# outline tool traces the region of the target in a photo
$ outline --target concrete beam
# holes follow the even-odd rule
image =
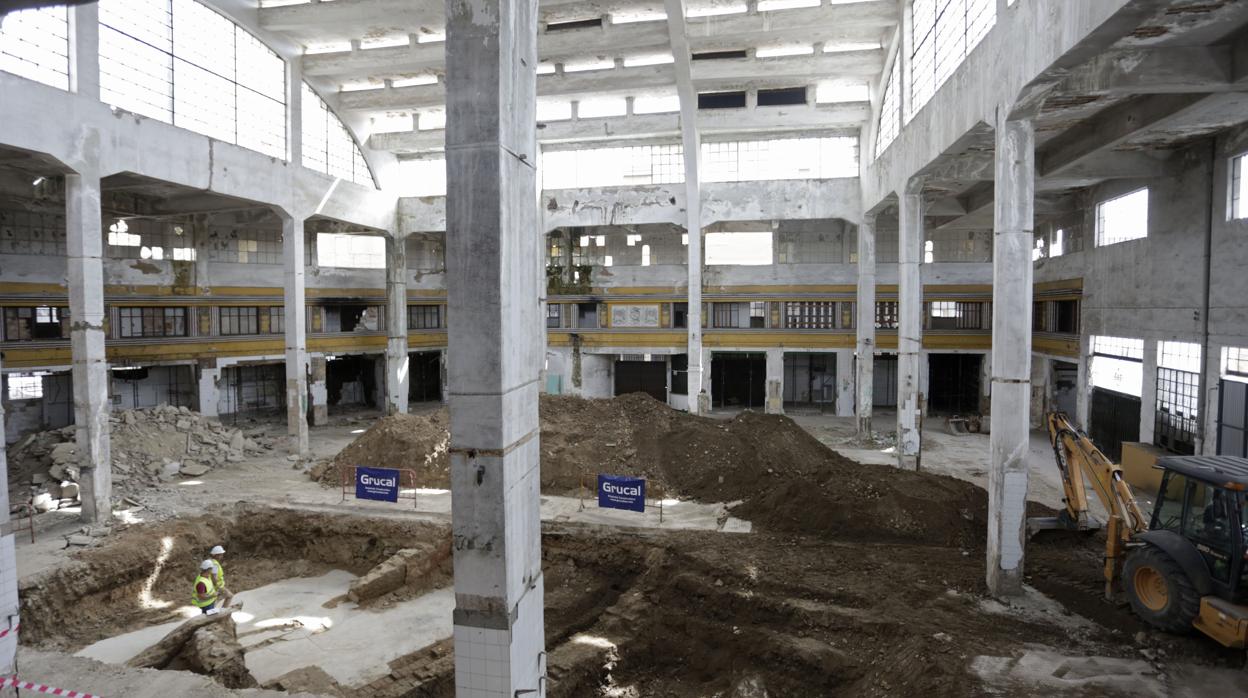
[[[733,87],[757,86],[761,83],[774,84],[786,81],[795,85],[833,78],[866,80],[875,77],[883,70],[884,54],[880,49],[854,51],[783,57],[706,60],[695,61],[692,66],[692,76],[695,87],[701,91],[709,89],[729,89]]]
[[[448,360],[451,431],[450,454],[454,556],[456,695],[494,698],[546,695],[541,545],[538,398],[542,362],[541,255],[537,201],[536,87],[535,83],[537,0],[447,0],[448,174],[447,220]],[[493,656],[488,677],[477,666],[485,656]]]
[[[987,585],[995,596],[1022,594],[1024,537],[1026,533],[1027,461],[1029,446],[1032,304],[1034,202],[1034,128],[1031,121],[1006,121],[1007,108],[1003,107],[997,134],[997,163],[994,247],[991,412],[989,487],[989,523],[987,553]]]
[[[1231,45],[1217,46],[1134,48],[1109,51],[1098,55],[1077,69],[1057,86],[1055,94],[1104,96],[1179,93],[1195,93],[1202,94],[1236,89]]]
[[[820,132],[852,130],[860,127],[869,116],[869,105],[864,102],[813,106],[757,107],[750,109],[703,110],[694,115],[700,133],[722,137],[758,134],[780,135],[803,132]],[[679,113],[668,113],[546,122],[537,129],[537,139],[542,145],[652,138],[673,138],[679,135],[681,119]],[[398,153],[418,153],[444,149],[445,130],[431,130],[373,134],[369,140],[370,148]]]
[[[103,232],[100,201],[100,183],[98,172],[83,168],[81,172],[65,176],[67,273],[69,292],[74,420],[80,471],[79,481],[83,521],[96,524],[111,524],[111,491],[112,485],[109,412],[109,371],[105,348],[105,325],[103,254]]]
[[[1047,177],[1059,174],[1100,150],[1113,149],[1141,130],[1160,123],[1201,101],[1205,95],[1177,94],[1147,96],[1110,107],[1089,120],[1072,128],[1048,142],[1041,153],[1036,155],[1039,177]]]

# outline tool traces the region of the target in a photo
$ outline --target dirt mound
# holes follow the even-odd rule
[[[325,484],[337,486],[340,481],[339,468],[355,466],[385,468],[410,469],[417,473],[416,486],[445,489],[450,487],[448,450],[449,442],[449,413],[445,408],[419,415],[399,414],[390,415],[381,419],[345,448],[331,461],[317,465],[310,472],[311,478]],[[405,479],[403,485],[414,484]]]
[[[113,412],[110,416],[110,449],[115,493],[125,496],[181,475],[196,477],[224,463],[242,461],[246,455],[273,449],[272,443],[250,440],[239,430],[224,426],[216,419],[203,416],[189,408],[163,405],[156,408]],[[37,509],[44,510],[54,507],[56,501],[77,499],[81,460],[75,440],[75,426],[31,434],[20,440],[9,452],[9,486],[15,502],[32,497]]]
[[[647,395],[639,393],[608,399],[589,399],[567,396],[541,396],[541,490],[545,494],[576,495],[593,486],[598,473],[646,477],[655,496],[687,497],[710,502],[739,502],[733,513],[767,529],[872,540],[901,540],[953,546],[975,545],[983,540],[987,507],[986,493],[975,485],[951,478],[856,463],[829,449],[788,417],[745,412],[729,420],[700,417],[672,409]],[[415,486],[449,488],[448,416],[445,410],[422,415],[395,415],[381,419],[329,463],[313,470],[313,478],[328,484],[338,484],[338,465],[409,468],[416,472]]]

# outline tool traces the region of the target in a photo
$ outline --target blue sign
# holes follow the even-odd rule
[[[605,475],[599,474],[598,479],[598,499],[599,507],[621,509],[645,513],[645,480],[641,478]]]
[[[360,499],[366,499],[393,502],[398,501],[400,471],[392,469],[357,467],[355,473],[356,497]]]

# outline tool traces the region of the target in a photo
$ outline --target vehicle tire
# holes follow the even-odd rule
[[[1180,634],[1192,631],[1192,624],[1199,613],[1200,595],[1183,569],[1166,553],[1154,545],[1145,544],[1132,552],[1126,559],[1122,574],[1123,585],[1135,614],[1148,624],[1163,631]]]

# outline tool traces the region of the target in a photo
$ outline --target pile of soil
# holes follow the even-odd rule
[[[274,447],[270,442],[261,443],[246,437],[240,430],[224,426],[215,418],[205,417],[186,407],[162,405],[155,408],[112,412],[109,417],[111,464],[115,493],[124,497],[180,476],[197,477],[225,463],[242,461],[247,454],[257,454]],[[81,457],[77,447],[75,426],[29,434],[8,451],[9,485],[13,501],[23,502],[30,498],[37,509],[43,511],[54,507],[58,500],[72,500],[78,498]]]
[[[594,486],[599,473],[645,477],[652,496],[691,498],[706,502],[734,502],[732,513],[767,529],[871,540],[905,540],[960,547],[982,541],[986,529],[987,499],[983,489],[950,477],[902,471],[854,462],[829,449],[788,417],[745,412],[730,420],[694,416],[671,408],[645,394],[637,393],[610,399],[589,399],[567,396],[541,396],[541,491],[546,494],[575,496]],[[445,410],[422,415],[396,415],[382,419],[329,462],[312,470],[312,477],[330,486],[339,484],[339,466],[353,465],[412,469],[417,487],[449,488],[448,436],[449,420]]]

